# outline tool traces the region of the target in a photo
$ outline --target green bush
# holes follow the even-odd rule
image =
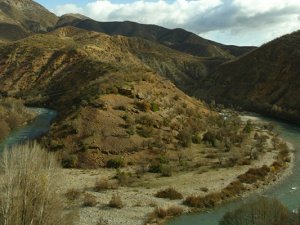
[[[252,132],[254,128],[253,129],[253,125],[251,121],[252,120],[248,120],[243,130],[244,133],[251,133]]]
[[[109,168],[113,168],[117,169],[125,166],[125,163],[123,159],[121,158],[115,158],[113,159],[109,159],[106,164],[106,167]]]
[[[152,103],[151,105],[151,109],[154,113],[155,112],[159,111],[159,107],[157,103]]]
[[[162,164],[160,162],[155,161],[151,162],[151,163],[149,167],[149,170],[147,170],[151,173],[161,173],[162,169]]]

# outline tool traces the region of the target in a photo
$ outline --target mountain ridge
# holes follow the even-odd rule
[[[0,0],[0,39],[7,41],[15,41],[26,37],[33,33],[46,32],[50,30],[55,25],[58,20],[58,17],[39,4],[33,1],[29,0]]]
[[[300,123],[300,107],[298,97],[298,92],[300,85],[299,75],[300,67],[300,54],[298,44],[300,41],[300,30],[289,34],[285,35],[270,42],[265,44],[259,48],[250,53],[232,61],[223,64],[213,73],[206,77],[203,81],[203,86],[199,88],[195,87],[195,94],[210,101],[214,99],[221,103],[228,105],[232,104],[242,107],[247,110],[254,111],[268,115],[298,123]]]
[[[129,21],[119,22],[99,22],[88,18],[82,19],[68,15],[62,15],[57,23],[56,27],[67,26],[65,25],[74,26],[83,29],[105,33],[111,35],[121,35],[129,37],[140,37],[149,40],[158,42],[166,46],[174,49],[183,52],[197,56],[208,57],[216,57],[233,58],[244,54],[256,48],[257,47],[250,46],[242,47],[230,45],[225,45],[205,39],[193,33],[180,28],[170,29],[155,25],[141,24]]]

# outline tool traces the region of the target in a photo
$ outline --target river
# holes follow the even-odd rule
[[[275,131],[279,133],[282,138],[294,145],[295,151],[295,160],[292,175],[287,177],[277,184],[265,190],[262,194],[269,197],[274,197],[281,201],[285,205],[291,210],[297,209],[300,205],[300,127],[298,126],[267,118],[258,116],[249,116],[253,119],[261,119],[264,121],[272,122],[276,126]],[[231,211],[237,208],[246,201],[250,199],[248,198],[244,199],[240,199],[230,202],[224,204],[210,211],[201,213],[189,214],[184,215],[175,218],[169,221],[166,225],[218,225],[220,220],[226,212]],[[292,190],[292,187],[297,187],[297,190]]]
[[[278,199],[291,210],[295,209],[300,206],[300,131],[300,127],[279,121],[257,116],[250,116],[254,119],[261,119],[265,121],[272,122],[276,126],[275,130],[287,141],[291,143],[295,148],[295,160],[292,174],[277,184],[263,192],[262,194],[271,197],[275,197]],[[29,124],[11,133],[0,145],[0,151],[6,146],[11,146],[15,144],[26,142],[28,140],[33,140],[45,134],[49,131],[53,119],[57,116],[57,112],[48,109],[38,108],[29,108],[37,113],[37,117]],[[218,225],[220,220],[226,212],[233,210],[240,206],[246,199],[241,199],[229,202],[208,212],[204,213],[187,214],[173,219],[168,222],[167,225]],[[292,187],[297,187],[297,190],[292,190]]]
[[[36,118],[30,123],[25,126],[18,129],[12,132],[0,145],[0,151],[2,151],[3,150],[5,146],[10,147],[16,144],[20,144],[30,140],[34,140],[38,138],[47,133],[50,129],[51,123],[57,115],[57,112],[49,109],[39,108],[29,108],[29,109],[37,114]]]

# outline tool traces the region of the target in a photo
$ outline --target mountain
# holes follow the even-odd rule
[[[202,38],[195,34],[182,29],[168,29],[154,25],[146,25],[128,21],[122,22],[99,22],[79,14],[68,14],[64,15],[59,18],[37,3],[31,0],[0,0],[0,41],[16,41],[35,33],[43,33],[64,26],[72,26],[90,31],[95,31],[105,33],[109,35],[121,35],[129,37],[137,37],[152,41],[158,42],[168,47],[179,51],[197,56],[206,57],[215,57],[227,59],[231,59],[244,54],[256,48],[253,47],[247,47],[229,46],[218,43]]]
[[[35,2],[30,0],[0,0],[0,40],[9,41],[13,41],[21,39],[28,36],[32,33],[47,32],[50,28],[54,27],[58,20],[57,16],[50,12],[42,6]]]
[[[122,22],[99,22],[85,17],[72,14],[68,14],[61,16],[56,26],[57,27],[68,26],[72,26],[87,30],[100,32],[112,35],[121,35],[129,37],[138,37],[152,41],[158,42],[166,46],[179,51],[198,56],[205,57],[210,57],[233,58],[244,54],[256,48],[254,47],[243,47],[224,45],[202,38],[195,34],[182,29],[169,29],[155,25],[147,25],[128,21]]]
[[[202,88],[197,87],[196,95],[210,100],[214,99],[221,103],[237,105],[251,111],[255,111],[295,122],[300,123],[300,101],[299,97],[300,79],[300,53],[299,49],[300,37],[300,31],[298,31],[279,38],[268,43],[246,55],[231,62],[226,63],[219,67],[216,72],[206,77],[202,83]]]
[[[147,55],[149,62],[154,60],[150,57],[160,58],[169,57],[169,66],[172,60],[174,69],[182,63],[201,64],[201,58],[193,57],[142,39],[130,38],[122,36],[110,36],[95,32],[90,32],[72,27],[64,27],[47,34],[37,34],[16,42],[0,45],[0,89],[3,96],[12,96],[24,99],[27,105],[42,106],[53,108],[59,111],[59,115],[48,136],[44,141],[45,145],[51,150],[60,152],[65,166],[96,167],[105,165],[105,161],[113,155],[128,156],[132,161],[136,161],[143,151],[146,155],[153,156],[152,149],[164,149],[168,150],[178,148],[181,143],[177,133],[184,132],[188,135],[194,135],[199,131],[205,129],[208,114],[214,115],[201,102],[186,95],[167,79],[158,74],[155,69],[145,64],[140,58],[140,54]]]

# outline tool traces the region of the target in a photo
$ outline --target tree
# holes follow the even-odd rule
[[[58,179],[58,165],[53,154],[48,153],[36,144],[26,144],[26,145],[14,147],[13,148],[4,150],[0,163],[0,224],[7,225],[55,225],[59,224],[64,225],[69,225],[73,224],[73,218],[65,213],[63,204],[57,193],[57,189],[59,184]]]
[[[296,223],[292,221],[292,215],[286,207],[281,204],[278,200],[274,199],[270,199],[263,197],[261,197],[255,201],[246,204],[242,206],[236,210],[232,212],[226,213],[222,219],[219,224],[222,225],[296,225]]]

